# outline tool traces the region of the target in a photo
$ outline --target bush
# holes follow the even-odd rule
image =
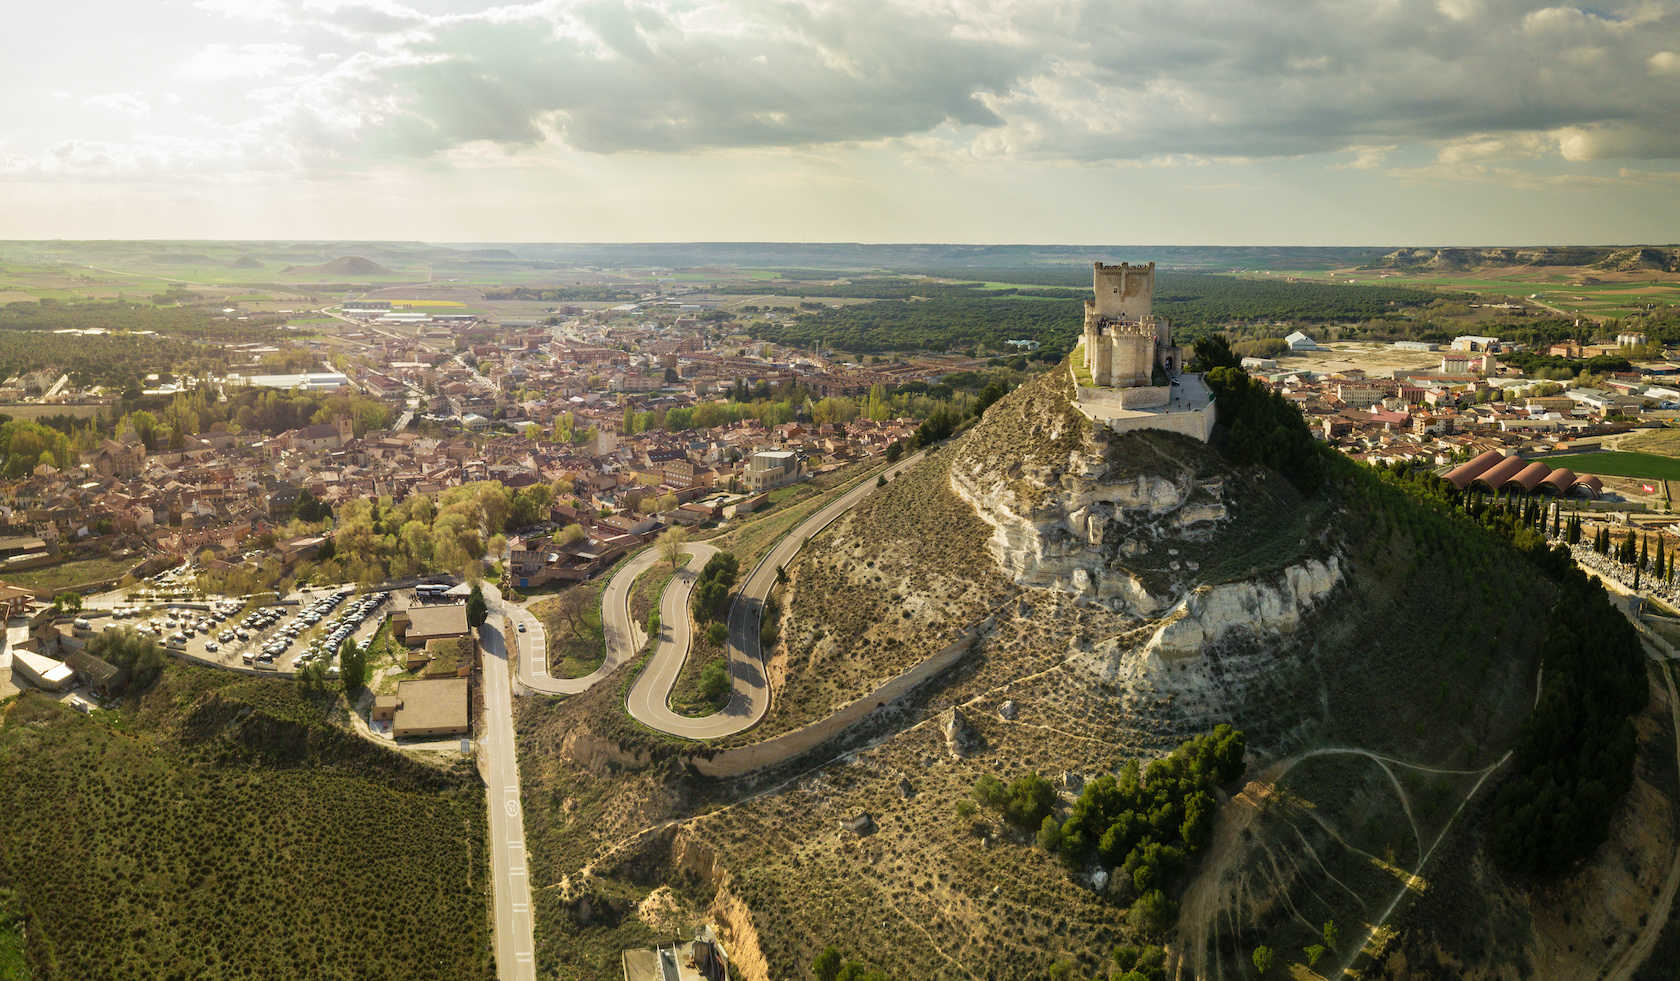
[[[731,678],[727,667],[721,663],[714,663],[707,666],[701,671],[698,690],[702,699],[706,701],[717,701],[730,690]]]

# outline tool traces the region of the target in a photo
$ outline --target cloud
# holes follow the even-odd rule
[[[1390,154],[1399,149],[1398,145],[1391,144],[1380,146],[1352,146],[1345,148],[1345,152],[1355,154],[1355,159],[1349,162],[1331,165],[1332,169],[1367,170],[1379,168]]]
[[[152,106],[134,93],[106,93],[84,99],[82,104],[111,110],[134,116],[145,116],[151,112]]]
[[[190,80],[217,80],[237,78],[252,78],[269,76],[285,68],[309,63],[300,45],[288,43],[250,43],[234,47],[228,44],[216,43],[201,49],[179,67],[178,74]]]
[[[181,119],[212,119],[221,133],[180,126],[171,133],[186,140],[220,140],[230,132],[299,167],[351,167],[407,160],[493,160],[541,149],[599,154],[692,154],[741,149],[895,145],[921,164],[1026,161],[1057,164],[1186,163],[1348,154],[1336,168],[1376,170],[1401,147],[1434,146],[1439,173],[1507,163],[1680,158],[1680,9],[1643,0],[1605,0],[1589,9],[1538,0],[1222,0],[1217,4],[1133,0],[1122,18],[1097,0],[541,0],[487,6],[488,0],[430,0],[410,6],[388,0],[197,0],[198,26],[215,32],[169,75],[225,83],[191,98],[215,101],[221,114],[182,106]],[[138,99],[91,104],[140,116],[151,108]],[[60,142],[110,136],[92,129],[57,134]]]

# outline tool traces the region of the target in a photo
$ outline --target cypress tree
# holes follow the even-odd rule
[[[1649,559],[1649,538],[1646,536],[1642,538],[1640,550],[1638,558],[1638,565],[1641,569],[1647,567]]]

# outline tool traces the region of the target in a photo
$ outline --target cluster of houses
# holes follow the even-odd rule
[[[174,448],[149,450],[132,428],[82,453],[75,467],[37,466],[31,474],[0,487],[0,581],[7,573],[91,555],[125,558],[197,559],[213,570],[271,556],[287,566],[310,557],[322,539],[268,540],[291,519],[304,492],[331,506],[350,500],[435,493],[471,481],[496,480],[515,489],[539,483],[569,489],[551,517],[556,524],[582,523],[591,539],[533,578],[587,577],[617,556],[619,547],[658,523],[697,523],[753,509],[776,487],[877,454],[914,433],[912,419],[768,425],[752,418],[702,429],[637,431],[636,421],[714,400],[722,388],[799,380],[817,397],[823,384],[848,395],[876,383],[937,376],[966,361],[934,360],[839,376],[814,363],[706,349],[703,331],[592,325],[590,343],[556,340],[550,326],[449,324],[440,329],[464,338],[476,364],[410,339],[370,340],[372,354],[344,368],[344,378],[356,391],[389,401],[400,424],[410,397],[423,396],[433,409],[482,424],[417,432],[405,427],[358,434],[348,418],[280,433],[224,429],[184,435]],[[555,423],[561,419],[572,439],[556,438]]]
[[[1566,387],[1524,377],[1521,372],[1501,364],[1494,355],[1513,348],[1492,337],[1461,337],[1429,368],[1394,370],[1381,377],[1357,368],[1326,373],[1280,369],[1276,362],[1249,359],[1249,371],[1299,407],[1316,434],[1351,457],[1375,461],[1447,463],[1491,451],[1538,453],[1595,448],[1584,440],[1644,425],[1663,424],[1680,416],[1680,365],[1664,361],[1633,365],[1633,370],[1606,374],[1598,387]],[[1625,351],[1625,346],[1601,345],[1575,350],[1570,357],[1590,356],[1600,348]]]

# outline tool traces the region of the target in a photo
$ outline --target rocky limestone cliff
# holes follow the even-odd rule
[[[1275,583],[1241,582],[1200,588],[1183,599],[1150,638],[1145,650],[1167,663],[1202,654],[1205,645],[1217,643],[1231,630],[1245,630],[1256,634],[1293,632],[1304,613],[1336,587],[1343,579],[1339,559],[1333,556],[1327,561],[1312,560],[1286,569]]]
[[[988,547],[1005,574],[1020,585],[1071,592],[1117,611],[1151,616],[1170,606],[1173,599],[1152,593],[1138,577],[1109,562],[1109,556],[1141,553],[1165,530],[1182,531],[1200,526],[1215,527],[1227,517],[1217,482],[1199,484],[1188,472],[1174,479],[1145,475],[1119,480],[1105,479],[1101,457],[1081,454],[1071,458],[1058,486],[1037,502],[1027,503],[1008,480],[953,466],[952,487],[994,531]]]
[[[950,487],[993,531],[987,545],[1003,573],[1019,585],[1070,594],[1075,600],[1143,621],[1127,632],[1128,662],[1145,671],[1194,657],[1235,630],[1259,637],[1293,632],[1302,616],[1342,582],[1344,572],[1335,539],[1302,499],[1266,470],[1234,468],[1212,447],[1165,432],[1114,433],[1077,423],[1065,385],[1041,378],[991,410],[958,451],[950,469]]]

